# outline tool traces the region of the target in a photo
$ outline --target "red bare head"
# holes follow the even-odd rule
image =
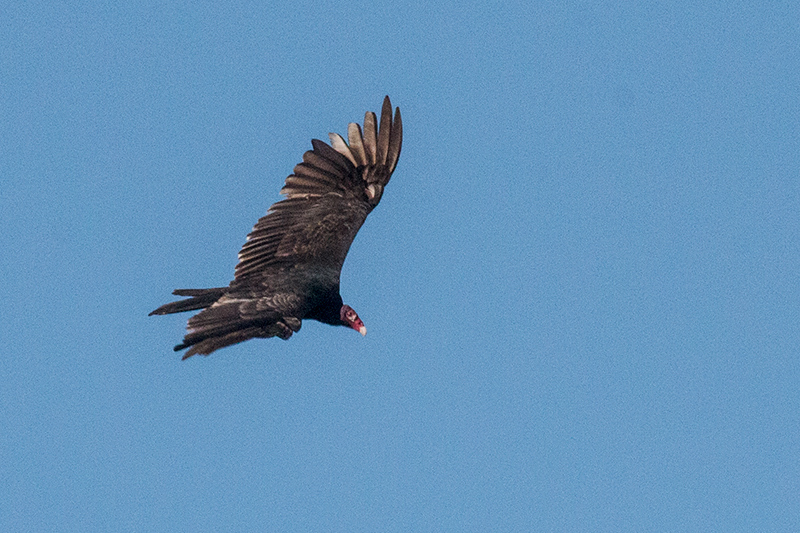
[[[342,305],[340,312],[340,317],[344,325],[345,325],[359,332],[364,336],[366,335],[366,327],[355,311],[349,305]]]

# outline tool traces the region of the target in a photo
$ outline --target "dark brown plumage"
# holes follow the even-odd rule
[[[337,134],[329,134],[331,145],[314,138],[311,150],[303,154],[303,162],[296,166],[280,192],[287,197],[272,205],[267,214],[258,221],[240,252],[234,280],[227,287],[206,289],[178,289],[172,294],[191,297],[162,306],[149,314],[158,315],[204,309],[188,321],[188,333],[174,351],[190,348],[182,358],[198,354],[207,355],[218,349],[256,337],[266,338],[276,336],[286,339],[299,330],[303,319],[313,319],[327,324],[349,326],[365,335],[366,329],[355,311],[343,303],[339,291],[340,272],[350,246],[367,216],[378,203],[398,161],[402,143],[402,122],[399,108],[392,119],[392,108],[388,96],[384,99],[379,127],[374,113],[366,112],[363,132],[359,124],[351,123],[348,127],[347,142]]]

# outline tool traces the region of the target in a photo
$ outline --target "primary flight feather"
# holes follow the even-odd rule
[[[189,320],[183,342],[175,347],[175,351],[189,348],[182,358],[198,354],[207,355],[218,349],[253,338],[279,337],[286,340],[299,330],[303,319],[313,319],[327,324],[346,326],[366,335],[366,328],[354,310],[343,302],[339,292],[340,271],[350,246],[367,216],[380,201],[384,189],[397,165],[402,143],[402,122],[399,108],[393,116],[389,96],[384,98],[379,125],[373,112],[366,112],[363,129],[356,123],[348,124],[347,141],[337,134],[329,134],[331,145],[314,138],[311,149],[287,178],[281,192],[286,198],[271,206],[267,214],[256,223],[240,252],[234,279],[228,287],[204,289],[177,289],[173,294],[190,298],[163,305],[149,315],[159,315],[203,309]]]

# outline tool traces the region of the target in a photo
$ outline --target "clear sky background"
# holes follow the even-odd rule
[[[354,2],[16,2],[5,5],[0,23],[0,480],[0,531],[799,531],[800,517],[800,10],[796,2]],[[256,340],[183,362],[171,347],[181,340],[188,315],[147,317],[176,288],[221,286],[231,280],[238,250],[310,143],[378,109],[386,93],[403,112],[405,137],[401,160],[383,199],[358,235],[343,269],[342,294],[369,326],[368,336],[308,321],[290,341]]]

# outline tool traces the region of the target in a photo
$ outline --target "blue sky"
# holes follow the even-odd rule
[[[800,281],[800,10],[794,2],[418,3],[304,3],[29,2],[5,6],[0,34],[0,297],[3,303],[0,324],[0,530],[9,531],[798,531],[800,527]],[[230,282],[239,248],[311,141],[378,110],[386,93],[404,114],[404,147],[394,178],[354,243],[342,272],[342,294],[370,328],[368,336],[307,321],[291,341],[256,340],[183,362],[171,349],[182,337],[187,316],[147,317],[175,288],[220,286]]]

